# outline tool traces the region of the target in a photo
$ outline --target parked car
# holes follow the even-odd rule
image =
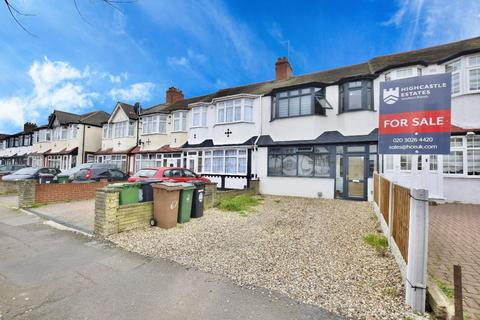
[[[115,164],[101,163],[84,163],[69,169],[61,172],[57,177],[60,181],[60,178],[67,177],[68,181],[73,181],[74,179],[75,174],[79,172],[80,170],[96,168],[116,169],[117,168]]]
[[[90,182],[99,181],[102,179],[106,179],[109,181],[125,181],[130,177],[120,170],[116,168],[102,167],[103,166],[98,167],[94,166],[94,167],[87,169],[82,169],[74,174],[73,182]]]
[[[161,167],[159,168],[155,168],[141,169],[128,179],[129,182],[133,182],[151,180],[161,180],[181,182],[197,181],[199,180],[209,184],[210,180],[197,174],[190,170],[182,168],[176,167]]]
[[[39,179],[43,176],[49,176],[54,177],[61,172],[59,169],[53,168],[39,168],[28,167],[21,169],[10,174],[2,177],[2,180],[7,181],[13,181],[28,180]]]
[[[27,167],[26,165],[14,164],[7,164],[9,165],[4,165],[0,166],[0,176],[2,176],[7,175],[19,170]]]

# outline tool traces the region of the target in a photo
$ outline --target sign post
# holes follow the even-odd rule
[[[451,75],[447,73],[409,78],[380,83],[380,105],[379,128],[379,154],[448,154],[450,150],[451,108]]]

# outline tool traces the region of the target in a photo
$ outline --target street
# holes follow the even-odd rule
[[[72,232],[53,228],[38,217],[0,206],[0,319],[191,319],[342,319],[316,307],[299,304],[278,294],[262,289],[251,290],[236,286],[224,278],[184,267],[165,260],[153,260],[124,251],[111,245]]]

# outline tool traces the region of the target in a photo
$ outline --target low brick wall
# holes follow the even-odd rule
[[[13,194],[19,193],[18,192],[18,188],[19,182],[15,181],[6,181],[0,180],[0,195]]]
[[[259,180],[253,180],[249,183],[251,187],[249,189],[227,190],[219,190],[216,183],[212,183],[206,184],[205,189],[205,200],[204,204],[206,209],[214,207],[223,199],[239,195],[256,195],[260,194],[259,189]]]
[[[153,216],[153,202],[144,202],[135,204],[123,205],[118,207],[117,214],[118,232],[128,231],[132,229],[144,227],[148,225],[150,220]]]
[[[70,201],[91,199],[95,198],[96,190],[100,188],[103,188],[109,184],[107,181],[99,181],[101,182],[87,183],[78,183],[40,184],[36,185],[35,198],[35,203],[45,204],[49,203]]]

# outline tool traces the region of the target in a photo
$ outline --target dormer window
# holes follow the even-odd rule
[[[249,122],[253,121],[253,99],[243,98],[245,99],[240,99],[230,100],[222,102],[217,103],[216,108],[216,116],[217,124],[229,123],[238,122]]]
[[[345,83],[340,85],[339,109],[339,113],[362,110],[373,110],[373,97],[372,80],[359,80]]]
[[[320,115],[326,115],[326,109],[332,108],[325,98],[325,88],[304,88],[278,92],[275,96],[273,115],[273,119],[313,115],[315,114]]]

